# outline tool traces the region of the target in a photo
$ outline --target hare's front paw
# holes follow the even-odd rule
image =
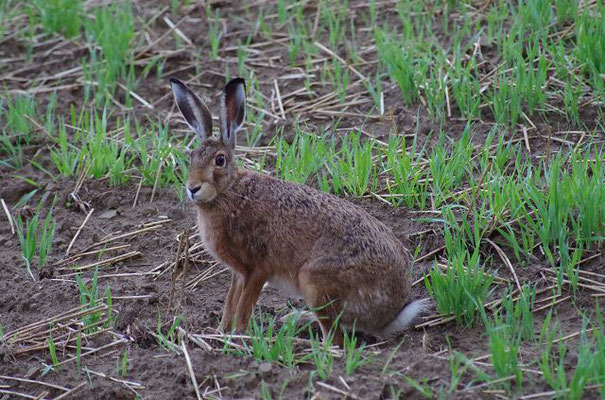
[[[228,333],[232,330],[233,326],[232,322],[232,318],[229,317],[229,315],[223,314],[223,316],[217,328],[217,330],[221,332],[222,333]]]
[[[217,329],[219,331],[222,333],[230,333],[232,332],[234,327],[232,321],[223,319],[218,326]]]
[[[231,323],[227,324],[223,324],[222,322],[218,325],[217,330],[223,334],[245,334],[246,330],[247,329],[243,328],[240,324]]]

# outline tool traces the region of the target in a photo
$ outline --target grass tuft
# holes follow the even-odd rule
[[[481,238],[476,223],[472,229],[469,221],[463,219],[459,224],[455,219],[451,211],[447,211],[444,216],[445,224],[444,231],[447,263],[445,274],[436,264],[424,280],[429,294],[435,298],[439,311],[444,314],[453,314],[456,320],[460,324],[470,325],[477,319],[490,292],[494,276],[486,272],[484,265],[481,261],[479,243]],[[465,240],[467,235],[475,244],[468,244]]]
[[[32,21],[36,24],[38,19],[46,32],[61,34],[67,38],[71,38],[79,34],[82,23],[82,0],[33,0],[33,6],[37,12],[36,18]]]
[[[17,222],[16,226],[17,234],[21,248],[23,257],[26,263],[26,267],[31,276],[31,268],[37,254],[37,268],[45,268],[48,258],[52,248],[55,232],[56,221],[53,215],[54,201],[45,218],[41,221],[41,209],[45,200],[41,200],[36,209],[33,217],[24,221],[20,214],[17,215]]]

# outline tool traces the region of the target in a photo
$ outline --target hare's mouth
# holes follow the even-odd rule
[[[191,201],[198,203],[202,203],[209,202],[215,199],[217,194],[216,189],[212,184],[205,182],[200,185],[195,186],[191,185],[187,185],[186,189],[187,195]]]

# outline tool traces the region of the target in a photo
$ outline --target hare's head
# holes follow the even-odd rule
[[[201,140],[201,145],[191,153],[189,169],[189,176],[186,189],[188,197],[197,204],[212,202],[220,193],[228,188],[237,172],[235,157],[236,132],[242,127],[245,116],[246,97],[244,80],[239,78],[231,80],[225,87],[221,96],[219,117],[220,121],[220,137],[212,137],[212,120],[210,112],[200,98],[178,79],[172,78],[170,81],[177,106],[188,124]]]

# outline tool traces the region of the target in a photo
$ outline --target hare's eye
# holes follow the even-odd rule
[[[215,161],[216,166],[223,167],[225,164],[225,156],[222,154],[220,154],[216,156]]]

